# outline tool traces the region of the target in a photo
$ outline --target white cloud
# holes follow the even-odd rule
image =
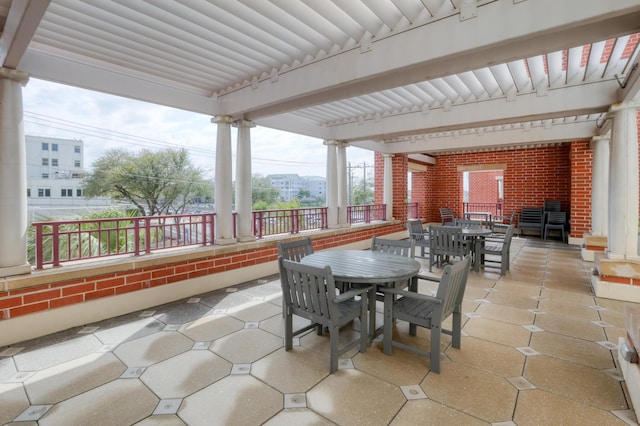
[[[191,155],[192,162],[213,177],[215,166],[216,125],[211,123],[211,116],[170,108],[44,81],[31,79],[23,91],[23,105],[25,112],[25,134],[32,135],[84,140],[85,164],[90,165],[108,149],[123,148],[135,150],[143,148],[187,147]],[[251,128],[252,170],[253,174],[296,173],[302,176],[326,176],[326,149],[321,140],[261,127]],[[373,166],[373,152],[352,147],[347,149],[348,161],[355,165],[365,163]],[[235,159],[235,128],[232,134],[232,150]]]

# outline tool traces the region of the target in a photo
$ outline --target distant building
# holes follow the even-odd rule
[[[326,194],[326,179],[322,177],[310,176],[306,177],[302,177],[297,174],[271,174],[266,177],[269,179],[272,186],[280,191],[280,198],[284,201],[289,201],[297,199],[298,195],[301,190],[309,191],[311,197],[324,197]]]
[[[26,135],[27,181],[27,202],[30,213],[30,220],[66,216],[71,216],[86,212],[86,207],[108,207],[112,203],[109,197],[85,198],[82,186],[82,181],[84,177],[84,148],[82,140],[53,138]]]

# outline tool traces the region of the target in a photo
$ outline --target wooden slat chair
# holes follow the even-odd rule
[[[538,207],[523,207],[520,214],[518,222],[518,232],[520,236],[523,231],[528,229],[532,229],[538,232],[539,236],[542,237],[543,233],[543,217],[544,219],[543,209]]]
[[[483,225],[483,221],[479,220],[465,219],[456,219],[454,223],[454,226],[462,228],[473,229],[481,229]]]
[[[494,216],[493,221],[492,230],[496,233],[505,233],[509,225],[514,224],[516,216],[516,210],[513,210],[510,216],[508,215],[500,215]]]
[[[314,251],[311,240],[309,237],[306,238],[289,242],[282,242],[278,241],[278,252],[284,259],[298,262],[307,255],[314,253]]]
[[[453,225],[455,221],[455,217],[453,214],[452,210],[449,208],[439,208],[441,218],[443,226],[448,225]]]
[[[371,286],[350,290],[338,295],[335,287],[335,283],[330,267],[318,268],[287,260],[280,256],[278,260],[280,275],[284,296],[283,304],[285,309],[285,350],[290,350],[293,345],[293,337],[318,325],[319,332],[325,326],[330,332],[330,372],[334,373],[338,368],[338,360],[339,356],[359,345],[361,352],[366,352],[369,341],[367,321],[368,292],[372,290]],[[339,347],[339,336],[340,328],[358,317],[361,325],[359,338]],[[292,318],[293,314],[310,320],[312,324],[294,332]]]
[[[485,238],[482,245],[478,249],[479,252],[476,255],[475,270],[478,271],[481,263],[485,266],[492,265],[499,265],[501,275],[505,275],[510,267],[510,248],[511,242],[514,232],[515,227],[513,224],[508,226],[505,234],[499,234],[490,236]]]
[[[437,293],[435,297],[414,292],[392,288],[384,288],[385,298],[385,309],[383,348],[385,354],[392,355],[392,345],[430,358],[430,370],[436,373],[440,373],[440,350],[441,332],[452,336],[452,346],[459,349],[461,345],[461,307],[471,262],[470,256],[465,256],[462,261],[446,266],[441,278],[422,276],[420,278],[439,282]],[[407,345],[393,340],[393,332],[392,328],[395,320],[410,322],[410,335],[416,336],[416,326],[429,328],[431,332],[430,351],[426,352],[416,347]],[[442,328],[444,321],[453,314],[452,330]]]
[[[444,261],[449,261],[449,257],[458,257],[462,258],[469,254],[470,248],[464,238],[460,227],[442,226],[435,226],[429,225],[429,270],[431,273],[433,264],[436,260],[439,268]]]
[[[421,251],[421,257],[424,258],[425,256],[425,251],[429,246],[428,233],[424,231],[423,225],[421,220],[417,219],[407,220],[407,226],[409,234],[409,238],[414,241],[416,247],[420,247]]]

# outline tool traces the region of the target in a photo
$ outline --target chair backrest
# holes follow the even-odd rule
[[[515,231],[515,225],[512,224],[508,226],[504,236],[503,247],[504,248],[506,247],[507,251],[509,249],[511,242],[513,236]]]
[[[544,203],[544,211],[547,212],[557,212],[561,211],[561,204],[560,200],[545,200]]]
[[[451,209],[449,208],[439,208],[441,218],[442,222],[443,225],[447,223],[451,223],[452,224],[455,220],[455,218]]]
[[[297,240],[290,242],[283,243],[279,241],[278,244],[278,248],[279,256],[282,256],[284,259],[298,262],[307,255],[314,253],[314,250],[311,241],[309,237],[303,239]]]
[[[284,259],[279,255],[278,261],[283,292],[283,301],[285,305],[294,314],[303,314],[304,318],[314,317],[328,319],[337,317],[338,313],[336,304],[332,302],[336,295],[335,282],[330,267],[319,268]]]
[[[395,240],[378,238],[374,236],[372,239],[371,250],[381,252],[399,255],[409,257],[414,257],[415,240]]]
[[[444,269],[438,288],[436,298],[443,300],[441,319],[443,320],[453,313],[457,306],[461,305],[465,290],[471,262],[471,258],[468,254],[460,261],[452,265],[447,265]]]
[[[469,229],[481,229],[483,224],[483,221],[478,220],[460,219],[456,219],[454,223],[455,226],[458,227]]]
[[[429,226],[430,244],[430,252],[434,255],[440,255],[440,254],[457,256],[458,255],[464,255],[466,250],[464,245],[464,241],[462,232],[462,228],[450,226]]]
[[[543,212],[542,208],[536,207],[522,207],[520,218],[519,222],[532,223],[538,223],[542,224],[543,220]]]
[[[409,234],[411,240],[419,241],[426,240],[425,232],[423,226],[422,221],[418,219],[407,220],[407,227]]]
[[[547,212],[547,216],[546,223],[550,224],[554,224],[558,225],[562,224],[566,224],[566,212],[558,211],[549,211],[551,212]]]

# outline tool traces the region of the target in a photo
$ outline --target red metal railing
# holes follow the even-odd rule
[[[303,230],[320,229],[327,229],[327,207],[319,207],[317,208],[307,208],[283,210],[273,210],[253,211],[253,215],[254,237],[261,238],[265,236],[286,233],[298,233]]]
[[[463,205],[463,212],[484,212],[489,213],[493,216],[498,216],[503,215],[503,206],[502,202],[486,203],[474,203],[464,202]]]
[[[417,202],[407,202],[409,203],[405,203],[405,204],[407,211],[407,219],[415,219],[419,218],[419,206]]]
[[[149,253],[153,250],[161,250],[178,247],[207,245],[215,242],[214,227],[215,213],[180,215],[57,221],[53,222],[33,222],[34,231],[33,252],[29,260],[35,264],[38,270],[46,266],[58,266],[64,262],[128,254],[136,256]],[[253,211],[254,236],[260,238],[269,235],[292,233],[298,233],[305,230],[326,229],[328,224],[326,207],[280,210]],[[386,212],[385,205],[348,206],[348,223],[370,222],[374,220],[386,220]],[[234,238],[236,234],[237,215],[233,214]]]
[[[159,216],[86,220],[76,220],[52,222],[34,222],[35,234],[35,260],[36,268],[41,269],[46,265],[59,266],[61,262],[126,254],[140,255],[156,250],[180,247],[212,244],[214,240],[214,213],[204,214]]]
[[[386,204],[376,204],[372,205],[359,205],[347,206],[347,220],[349,224],[360,223],[369,223],[375,220],[386,220]]]

